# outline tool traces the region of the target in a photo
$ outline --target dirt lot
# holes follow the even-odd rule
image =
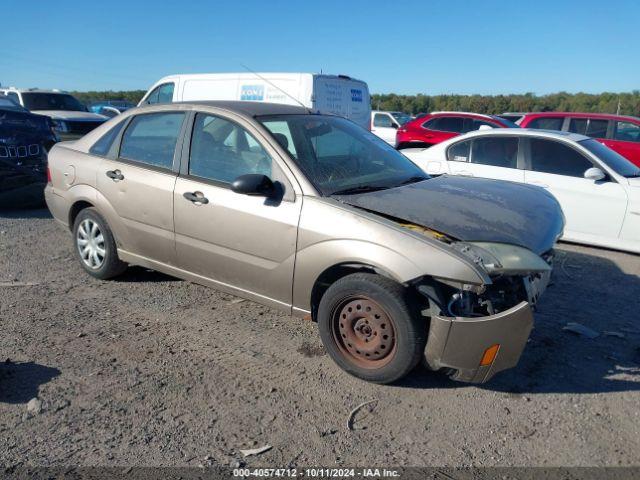
[[[70,236],[43,211],[0,214],[0,351],[0,463],[7,465],[231,465],[240,460],[251,466],[478,465],[639,465],[640,452],[640,256],[562,244],[554,283],[541,303],[531,340],[517,368],[480,387],[454,383],[421,367],[400,386],[380,386],[364,383],[341,372],[323,351],[315,325],[213,290],[135,267],[117,281],[101,282],[86,276],[73,258]],[[619,332],[624,338],[602,334],[594,340],[562,330],[566,322],[578,322],[600,332]],[[346,430],[348,413],[359,403],[377,398],[372,412],[365,408],[356,416],[355,431]],[[270,444],[272,450],[243,460],[239,450]]]

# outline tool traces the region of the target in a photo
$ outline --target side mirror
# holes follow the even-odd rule
[[[587,169],[584,173],[584,178],[595,181],[599,181],[605,179],[606,175],[601,169],[596,167],[594,167]]]
[[[234,180],[231,186],[231,190],[236,193],[255,196],[263,196],[268,197],[274,194],[275,190],[275,186],[271,179],[268,176],[260,174],[246,174],[238,177]]]
[[[484,124],[482,125],[480,125],[478,129],[480,131],[491,130],[494,128],[488,125]]]

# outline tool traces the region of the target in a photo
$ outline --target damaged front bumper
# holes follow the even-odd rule
[[[474,383],[485,383],[498,372],[513,367],[517,364],[526,344],[533,325],[533,316],[529,302],[524,301],[513,307],[498,314],[480,317],[449,317],[441,315],[432,315],[425,355],[429,366],[433,369],[449,368],[457,371],[450,378],[460,381]]]

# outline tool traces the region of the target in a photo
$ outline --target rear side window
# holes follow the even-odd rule
[[[608,124],[608,120],[596,119],[590,119],[586,131],[586,135],[593,138],[606,138],[607,134]]]
[[[585,135],[587,130],[587,118],[571,118],[570,121],[568,131],[574,133]]]
[[[559,142],[542,139],[531,139],[530,148],[531,170],[538,172],[575,177],[583,177],[586,170],[594,166],[585,156],[579,152]]]
[[[616,140],[632,142],[640,143],[640,126],[630,122],[622,121],[618,121],[615,126],[614,139]]]
[[[106,156],[108,153],[114,141],[122,129],[126,121],[120,122],[109,130],[97,141],[93,145],[89,150],[90,154],[101,156]]]
[[[464,121],[462,117],[438,117],[428,121],[423,124],[423,127],[430,130],[438,131],[459,133],[463,132],[464,128]]]
[[[562,130],[562,126],[564,121],[564,117],[540,117],[533,120],[526,126],[529,128],[537,129],[556,130]]]
[[[120,150],[120,157],[149,165],[168,169],[172,168],[174,154],[178,138],[185,114],[177,112],[161,112],[163,113],[142,114],[134,117],[123,134]]]
[[[467,162],[469,160],[470,152],[471,140],[461,142],[451,146],[448,150],[447,155],[448,160],[451,161]]]
[[[518,138],[500,137],[486,137],[484,138],[477,138],[473,140],[472,148],[471,163],[487,165],[506,168],[517,168],[518,142]]]
[[[393,126],[393,124],[390,117],[386,114],[375,114],[374,119],[374,127],[389,127],[389,128]]]

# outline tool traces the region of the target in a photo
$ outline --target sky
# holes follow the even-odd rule
[[[640,89],[640,52],[638,48],[638,30],[640,26],[640,0],[577,1],[539,0],[534,2],[433,0],[360,1],[338,0],[258,1],[248,0],[226,1],[63,1],[0,0],[4,14],[0,31],[0,83],[4,86],[51,88],[70,90],[145,90],[161,77],[172,73],[241,72],[245,64],[254,71],[319,72],[349,75],[366,81],[372,93],[422,94],[468,94],[551,93],[561,91],[598,93],[604,91],[622,92]]]

